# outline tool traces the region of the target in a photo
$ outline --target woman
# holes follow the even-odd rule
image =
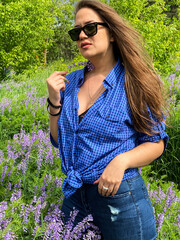
[[[141,46],[141,41],[138,33],[126,24],[122,18],[111,8],[105,4],[95,0],[82,0],[77,3],[75,14],[75,28],[69,31],[70,37],[76,42],[82,56],[89,60],[89,67],[68,74],[64,71],[58,71],[52,74],[47,80],[49,94],[48,105],[50,116],[50,128],[52,144],[60,149],[61,165],[62,170],[66,175],[63,185],[63,192],[65,196],[61,210],[66,214],[66,221],[74,206],[79,212],[75,224],[81,221],[87,214],[92,214],[95,223],[101,230],[103,239],[110,240],[135,240],[156,239],[156,230],[153,210],[143,181],[138,172],[138,168],[149,164],[162,155],[168,141],[168,137],[164,130],[162,107],[163,100],[160,88],[160,81],[153,68],[151,63],[144,54],[144,50]]]

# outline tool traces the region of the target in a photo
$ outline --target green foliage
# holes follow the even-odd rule
[[[154,64],[157,70],[166,74],[170,73],[172,69],[180,60],[180,40],[179,21],[176,17],[168,18],[166,12],[171,6],[174,2],[172,1],[167,3],[163,0],[147,1],[149,0],[126,0],[118,1],[110,0],[109,3],[116,11],[126,19],[141,33],[145,40],[145,46],[150,54],[153,58]],[[179,13],[180,0],[176,0],[177,10],[177,17]]]
[[[17,1],[9,1],[4,5],[0,2],[0,77],[3,78],[6,74],[9,69],[14,71],[18,73],[27,68],[34,65],[39,65],[43,63],[44,59],[43,50],[48,48],[51,43],[51,39],[53,35],[53,28],[55,21],[56,6],[54,5],[53,1],[49,0],[32,0],[28,1],[22,0]]]
[[[47,60],[49,61],[53,61],[62,58],[67,61],[68,60],[72,60],[75,55],[76,55],[78,50],[77,49],[76,43],[71,40],[69,35],[68,32],[74,25],[74,15],[73,13],[75,0],[63,1],[56,0],[58,6],[56,14],[56,23],[54,28],[54,32],[53,41],[51,46],[49,49],[47,56]]]

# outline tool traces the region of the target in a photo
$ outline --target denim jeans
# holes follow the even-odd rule
[[[148,196],[147,190],[142,177],[138,174],[137,176],[127,180],[122,181],[122,182],[116,194],[117,195],[107,197],[103,196],[98,193],[98,185],[89,184],[85,184],[73,194],[70,198],[64,199],[61,211],[62,210],[66,214],[65,221],[68,220],[70,212],[74,207],[79,210],[79,212],[75,220],[75,225],[79,222],[83,220],[88,214],[92,214],[94,220],[94,224],[98,226],[102,234],[104,240],[152,240],[156,239],[157,234],[153,210],[151,203]]]

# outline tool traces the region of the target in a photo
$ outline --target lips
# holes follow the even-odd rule
[[[84,42],[82,43],[81,44],[81,48],[86,48],[90,46],[92,44],[88,42]]]

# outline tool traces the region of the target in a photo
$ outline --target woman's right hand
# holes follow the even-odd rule
[[[54,73],[50,75],[48,79],[46,80],[49,94],[49,98],[52,103],[57,106],[60,104],[60,90],[63,91],[65,90],[65,82],[69,82],[65,77],[68,72],[66,71],[55,71]]]

